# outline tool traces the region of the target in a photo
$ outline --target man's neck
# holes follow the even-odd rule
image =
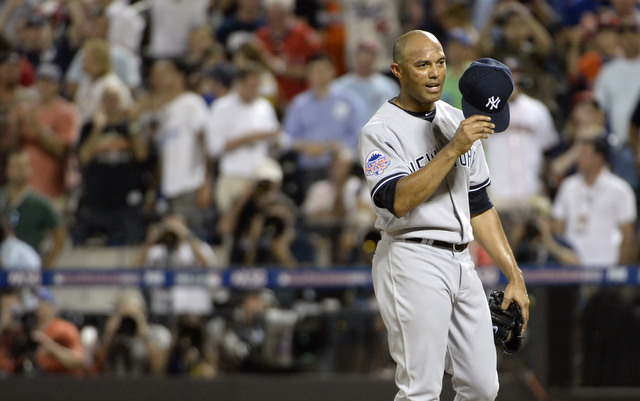
[[[9,202],[12,204],[20,200],[24,195],[27,191],[29,187],[27,183],[23,183],[25,184],[8,184]]]
[[[594,185],[602,171],[603,171],[604,167],[602,166],[603,167],[595,168],[595,167],[588,172],[584,174],[584,178],[587,185],[587,186],[591,187]]]
[[[391,101],[398,106],[403,109],[411,112],[422,113],[427,113],[433,110],[436,104],[432,103],[419,103],[415,102],[408,98],[402,92],[394,99]]]
[[[330,87],[328,84],[327,86],[325,86],[314,88],[314,92],[317,99],[323,99],[327,98],[329,93]]]

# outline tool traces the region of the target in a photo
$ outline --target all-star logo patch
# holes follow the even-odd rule
[[[369,176],[378,175],[382,174],[385,170],[391,163],[390,158],[384,154],[379,151],[373,151],[367,156],[366,161],[365,170],[365,174]]]

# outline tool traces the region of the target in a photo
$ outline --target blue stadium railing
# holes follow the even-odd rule
[[[216,271],[197,269],[147,269],[127,268],[105,269],[63,269],[45,270],[41,272],[16,271],[0,271],[0,288],[5,287],[40,285],[52,286],[130,286],[146,288],[159,287],[170,287],[176,285],[201,285],[213,288],[223,287],[235,289],[278,288],[367,288],[372,286],[371,272],[369,267],[338,267],[326,269],[303,268],[294,270],[281,268],[247,267],[236,267]],[[560,267],[552,266],[522,266],[523,273],[528,286],[549,286],[582,284],[597,285],[640,285],[640,266],[616,266],[596,268]],[[506,279],[496,267],[480,267],[478,272],[485,287],[506,286]]]

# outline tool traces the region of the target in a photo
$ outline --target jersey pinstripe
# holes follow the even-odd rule
[[[392,180],[406,176],[427,165],[440,149],[450,141],[464,117],[461,111],[442,101],[436,101],[435,106],[435,114],[432,121],[414,115],[387,101],[363,128],[360,135],[358,147],[360,159],[365,172],[365,176],[373,199],[378,191]],[[395,238],[418,237],[457,243],[466,243],[474,240],[470,223],[469,193],[488,186],[491,181],[481,142],[477,140],[468,152],[457,159],[454,166],[446,176],[429,199],[399,219],[380,205],[376,205],[377,218],[376,227],[385,235]]]

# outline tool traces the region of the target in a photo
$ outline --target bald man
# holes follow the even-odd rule
[[[465,119],[461,111],[440,100],[446,73],[446,58],[441,44],[433,34],[422,31],[411,31],[399,37],[394,44],[391,70],[400,81],[401,93],[384,104],[363,128],[359,140],[359,153],[378,218],[376,224],[382,235],[373,260],[374,287],[382,316],[388,331],[390,353],[397,364],[396,383],[399,389],[394,401],[416,401],[439,400],[444,370],[452,374],[456,400],[494,400],[499,389],[491,319],[485,293],[466,245],[475,238],[489,254],[508,279],[503,309],[513,300],[518,303],[527,322],[529,301],[522,273],[516,263],[486,189],[491,182],[481,142],[494,133],[495,126],[487,116],[475,115]]]

